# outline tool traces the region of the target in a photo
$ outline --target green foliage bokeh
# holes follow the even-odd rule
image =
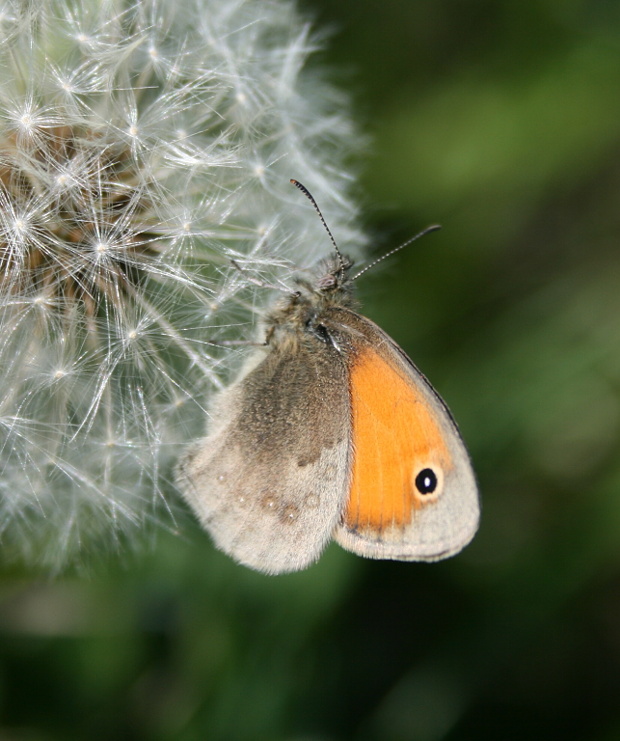
[[[217,552],[197,528],[184,538],[164,534],[149,554],[102,566],[87,578],[68,575],[50,583],[7,567],[0,582],[0,738],[39,741],[82,739],[337,741],[490,741],[529,738],[604,741],[620,738],[620,460],[618,453],[620,410],[620,208],[620,5],[602,0],[442,0],[435,2],[415,0],[307,0],[305,9],[336,30],[325,55],[346,88],[352,89],[360,117],[374,141],[368,153],[361,153],[367,224],[378,256],[432,222],[444,228],[399,254],[360,281],[365,311],[404,347],[449,403],[470,449],[483,496],[482,528],[472,545],[452,561],[431,565],[367,562],[332,547],[315,567],[301,574],[270,578],[242,569]]]

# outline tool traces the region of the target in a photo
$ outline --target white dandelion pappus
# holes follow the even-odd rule
[[[0,481],[0,543],[4,558],[21,558],[55,568],[120,541],[133,540],[136,529],[148,523],[175,525],[170,480],[173,461],[187,440],[201,433],[208,391],[221,385],[233,353],[211,344],[217,339],[248,338],[253,312],[270,299],[249,277],[285,281],[293,265],[309,264],[323,254],[323,236],[311,210],[299,207],[290,191],[289,178],[301,173],[321,200],[337,204],[329,220],[354,249],[363,239],[347,225],[354,215],[346,156],[359,141],[345,115],[346,101],[317,71],[305,70],[305,61],[318,45],[287,0],[147,0],[137,3],[55,0],[37,5],[17,1],[0,5]],[[232,258],[243,266],[243,273],[232,268]]]

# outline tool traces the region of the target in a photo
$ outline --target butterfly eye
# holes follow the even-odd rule
[[[337,280],[335,274],[329,273],[321,278],[317,283],[319,290],[325,290],[333,287],[337,285]]]

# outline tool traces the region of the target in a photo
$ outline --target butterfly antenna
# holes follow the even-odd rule
[[[296,187],[309,199],[320,218],[323,225],[328,234],[333,245],[339,260],[341,269],[344,270],[345,266],[345,261],[329,228],[314,198],[307,188],[300,182],[294,179],[290,179],[290,183]]]
[[[420,232],[399,246],[387,252],[387,253],[376,259],[357,273],[350,279],[353,281],[382,261],[409,245],[420,238],[430,233],[441,229],[441,225],[431,225]]]

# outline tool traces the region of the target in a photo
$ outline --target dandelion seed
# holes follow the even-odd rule
[[[339,192],[337,210],[326,214],[342,243],[362,244],[359,232],[349,226],[355,215],[348,194],[347,154],[356,142],[341,94],[304,64],[316,45],[288,0],[142,0],[130,6],[120,0],[51,0],[42,4],[15,1],[0,18],[0,464],[0,538],[5,558],[22,557],[58,568],[107,544],[131,543],[145,525],[176,527],[177,505],[170,479],[171,466],[187,440],[201,434],[210,391],[221,386],[239,354],[214,345],[219,339],[251,338],[254,311],[271,299],[253,278],[286,284],[294,265],[306,267],[330,249],[312,210],[292,198],[288,178],[302,175],[327,210]],[[232,268],[231,259],[243,260],[244,274]]]

